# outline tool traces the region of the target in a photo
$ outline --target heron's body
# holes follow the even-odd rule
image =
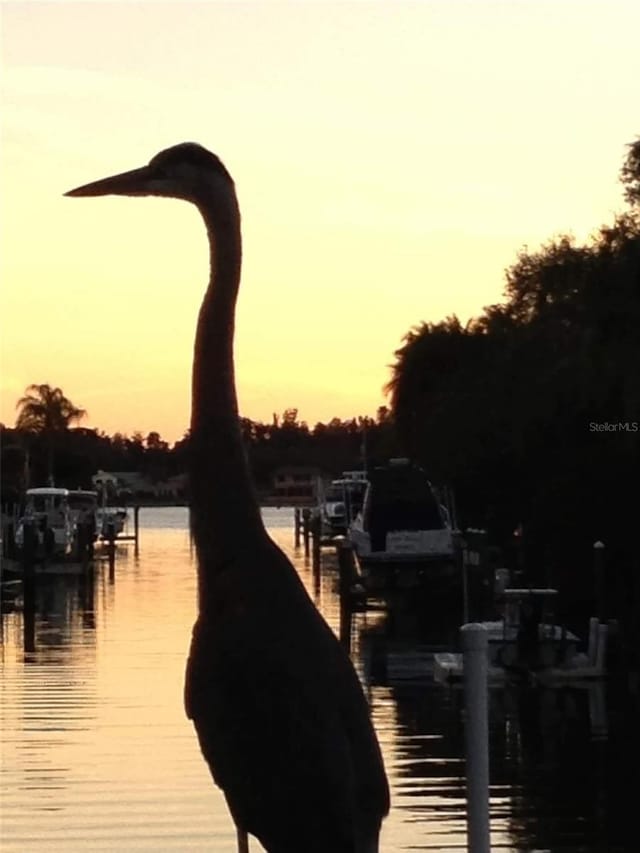
[[[348,658],[314,607],[285,556],[266,537],[263,546],[228,566],[234,577],[222,572],[217,580],[217,602],[207,616],[201,616],[195,626],[186,680],[187,710],[195,724],[203,754],[225,795],[236,824],[259,838],[269,853],[368,853],[375,850],[386,789],[375,738],[370,727],[368,707]],[[252,562],[259,553],[269,572]],[[270,572],[279,572],[274,584]]]
[[[388,811],[389,795],[383,763],[364,694],[350,660],[308,596],[291,563],[266,534],[250,477],[239,427],[233,364],[234,313],[241,266],[240,220],[233,181],[218,159],[201,147],[187,143],[157,154],[148,166],[73,190],[71,195],[169,195],[196,203],[206,224],[211,250],[211,279],[201,307],[195,343],[191,427],[191,465],[192,523],[198,558],[199,606],[187,667],[185,694],[187,714],[194,722],[202,752],[218,785],[222,788],[237,827],[257,837],[269,853],[376,853],[381,820]]]

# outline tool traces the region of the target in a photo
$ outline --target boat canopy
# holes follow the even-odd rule
[[[63,488],[47,487],[28,489],[26,493],[25,509],[27,514],[40,513],[48,513],[54,511],[63,510],[68,504],[68,490]]]

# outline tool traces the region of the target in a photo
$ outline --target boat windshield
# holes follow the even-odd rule
[[[369,527],[381,524],[388,530],[429,530],[444,529],[445,521],[442,512],[426,476],[419,469],[408,467],[395,470],[393,468],[377,470],[374,475],[368,499],[369,507]]]
[[[82,494],[84,493],[71,493],[70,491],[68,498],[68,504],[71,510],[82,510],[95,508],[97,504],[97,496],[90,493]]]
[[[29,495],[27,502],[27,511],[34,513],[44,513],[56,510],[62,505],[62,498],[58,495],[46,495]]]
[[[342,487],[334,486],[330,486],[327,490],[325,496],[325,502],[338,502],[344,500],[344,492]]]

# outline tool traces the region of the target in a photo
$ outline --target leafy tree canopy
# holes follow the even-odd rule
[[[18,400],[16,407],[19,411],[16,423],[17,428],[27,431],[39,433],[57,432],[66,430],[72,422],[81,420],[86,414],[85,410],[77,407],[67,398],[59,387],[53,387],[48,384],[31,384],[27,388],[24,396]]]
[[[640,136],[628,146],[628,154],[622,167],[620,176],[624,187],[625,198],[629,204],[634,205],[640,203]]]
[[[488,308],[464,325],[454,316],[438,323],[423,323],[409,331],[396,355],[389,387],[394,418],[406,452],[423,463],[436,481],[454,486],[461,516],[468,524],[486,524],[490,518],[502,520],[502,536],[521,521],[542,540],[570,541],[573,534],[591,545],[595,537],[617,544],[627,540],[623,521],[629,505],[611,499],[625,484],[635,490],[640,452],[640,207],[640,139],[631,145],[622,175],[628,200],[636,205],[596,231],[583,246],[569,235],[558,236],[537,250],[523,249],[506,272],[505,302]]]

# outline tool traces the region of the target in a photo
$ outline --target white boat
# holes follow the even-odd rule
[[[505,588],[500,594],[504,613],[501,619],[477,623],[485,628],[487,636],[487,674],[490,681],[500,683],[514,677],[526,677],[540,682],[557,683],[586,681],[604,676],[607,633],[607,626],[599,624],[596,618],[591,618],[586,652],[579,650],[580,638],[563,625],[553,622],[553,607],[559,591],[549,588]],[[452,652],[441,652],[434,655],[434,677],[440,681],[455,681],[463,677],[463,654]]]
[[[116,538],[124,531],[128,515],[126,507],[103,506],[98,507],[96,514],[96,527],[98,537],[103,539]]]
[[[47,557],[56,556],[66,556],[72,552],[74,537],[74,525],[68,502],[69,493],[67,489],[51,487],[27,489],[25,497],[25,511],[18,524],[15,536],[15,541],[18,548],[23,549],[25,533],[25,526],[32,523],[37,534],[39,547]]]
[[[440,504],[424,470],[404,459],[395,459],[386,466],[374,469],[371,473],[365,494],[363,507],[349,526],[348,533],[362,574],[376,585],[392,582],[412,587],[435,575],[453,575],[455,571],[453,535],[446,512]]]
[[[349,526],[362,508],[367,482],[367,475],[365,471],[356,471],[344,471],[341,478],[332,480],[328,486],[320,489],[318,511],[322,524],[322,531],[324,536],[345,535]]]

